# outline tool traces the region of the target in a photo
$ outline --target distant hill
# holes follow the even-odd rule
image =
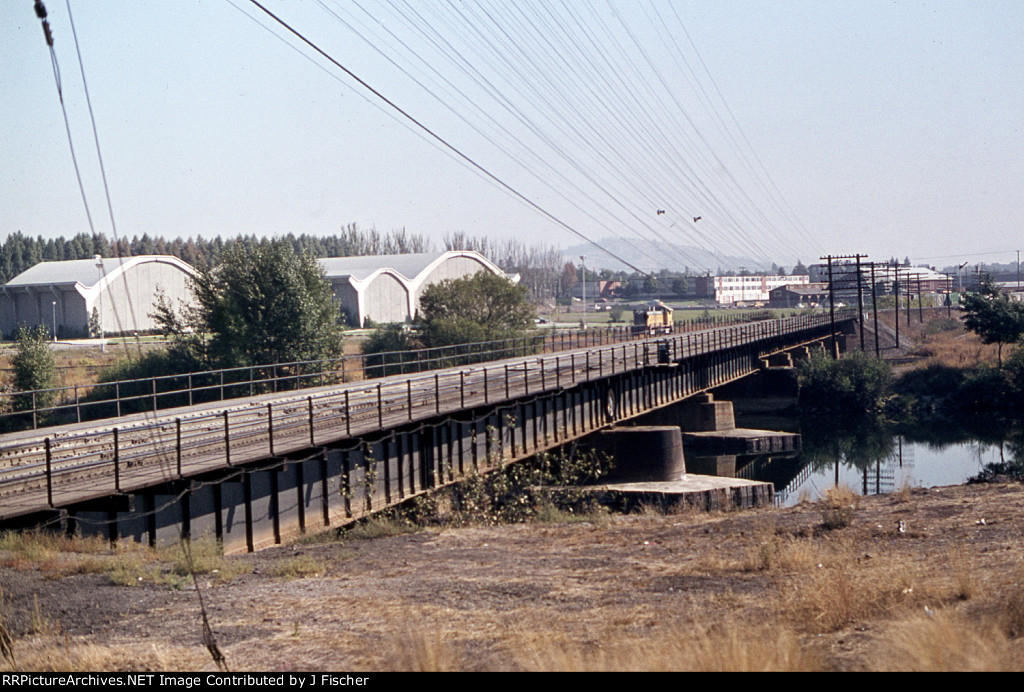
[[[646,272],[661,270],[683,271],[687,269],[693,273],[702,273],[707,270],[714,274],[719,268],[736,271],[740,266],[753,271],[770,270],[770,264],[747,257],[715,253],[700,247],[675,244],[667,245],[639,239],[605,238],[597,241],[604,247]],[[562,251],[567,260],[579,265],[579,255],[585,256],[587,268],[632,271],[617,260],[591,244],[581,244],[568,247]]]

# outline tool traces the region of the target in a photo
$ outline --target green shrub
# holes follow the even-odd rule
[[[910,405],[916,405],[928,400],[939,401],[945,401],[961,388],[967,375],[967,370],[939,364],[933,364],[926,367],[909,371],[900,376],[893,384],[894,393],[907,398]]]
[[[890,392],[893,376],[889,365],[862,352],[856,352],[837,361],[817,353],[807,362],[800,366],[800,401],[803,406],[823,410],[870,411],[879,409]]]
[[[1011,384],[1019,396],[1024,394],[1024,344],[1018,344],[1014,348],[1004,364],[1004,369],[1008,377]]]
[[[421,357],[422,344],[405,325],[394,323],[377,328],[362,346],[364,357],[364,375],[368,378],[382,377],[387,375],[413,373],[426,369]]]
[[[964,380],[959,388],[953,395],[954,402],[959,407],[974,410],[999,411],[1004,410],[1015,397],[1010,378],[1006,372],[997,368],[982,367],[966,371]]]

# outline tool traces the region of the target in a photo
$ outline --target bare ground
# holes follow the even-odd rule
[[[216,644],[231,670],[543,669],[768,668],[830,670],[996,668],[1024,667],[1024,570],[1024,484],[989,484],[913,491],[789,507],[713,514],[594,516],[584,520],[428,530],[373,539],[323,540],[224,559],[236,575],[221,583],[219,572],[198,579]],[[198,593],[187,579],[169,586],[142,569],[122,587],[107,572],[69,569],[76,555],[31,559],[0,553],[3,623],[12,638],[7,665],[17,669],[216,669],[203,643]],[[912,640],[944,639],[927,652],[906,650],[906,629],[927,626],[944,622],[949,631],[915,633]],[[934,651],[944,646],[983,651],[962,660]],[[728,653],[723,642],[738,639],[748,658]],[[949,642],[968,633],[981,643]],[[774,649],[748,657],[768,640]]]

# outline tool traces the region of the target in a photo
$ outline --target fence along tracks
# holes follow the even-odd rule
[[[0,519],[135,490],[221,468],[247,464],[434,417],[597,380],[657,364],[659,360],[673,362],[761,342],[760,355],[774,350],[779,338],[828,325],[828,315],[813,315],[761,322],[469,366],[254,397],[7,435],[0,438]]]

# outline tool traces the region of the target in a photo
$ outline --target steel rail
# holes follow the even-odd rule
[[[786,336],[787,348],[799,343],[803,332],[809,335],[829,325],[829,316],[808,315],[539,355],[522,356],[508,360],[294,391],[258,395],[243,401],[217,402],[0,437],[0,519],[118,493],[123,493],[217,469],[251,463],[480,406],[492,405],[639,370],[659,363],[659,348],[663,359],[678,362],[754,345],[757,358],[782,350],[776,340]],[[713,366],[708,381],[711,387],[717,384]]]

